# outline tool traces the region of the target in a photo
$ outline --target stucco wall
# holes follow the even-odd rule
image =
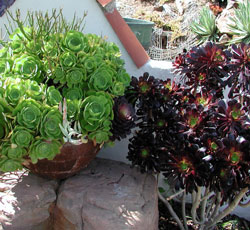
[[[106,36],[108,41],[115,42],[119,47],[122,53],[122,57],[125,61],[126,68],[128,72],[132,75],[137,76],[141,75],[145,70],[151,72],[151,65],[147,64],[138,70],[133,62],[117,36],[116,35],[103,13],[101,8],[95,0],[39,0],[16,0],[14,4],[9,8],[10,12],[15,13],[16,9],[20,9],[21,13],[21,17],[25,17],[27,10],[32,10],[51,11],[52,8],[63,9],[63,13],[66,19],[70,21],[73,17],[75,12],[77,16],[81,17],[86,10],[87,16],[85,19],[85,24],[84,33],[94,33],[101,36]],[[2,30],[2,34],[5,34],[5,29],[4,24],[8,24],[6,14],[0,17],[0,27]],[[166,68],[163,63],[162,68]]]

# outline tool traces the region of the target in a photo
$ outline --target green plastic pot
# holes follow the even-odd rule
[[[154,25],[154,23],[150,21],[143,20],[130,18],[124,18],[125,21],[131,29],[146,51],[147,50],[148,50],[151,44],[152,29]]]

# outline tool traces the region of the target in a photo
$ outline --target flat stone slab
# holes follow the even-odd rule
[[[158,230],[158,208],[157,185],[155,177],[147,174],[142,174],[135,169],[131,169],[129,165],[120,162],[109,160],[96,158],[89,166],[77,175],[63,181],[49,180],[30,174],[22,176],[20,181],[16,183],[15,178],[7,183],[0,182],[0,229],[7,230],[146,230]]]

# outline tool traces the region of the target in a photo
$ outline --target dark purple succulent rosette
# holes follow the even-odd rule
[[[111,134],[112,132],[112,140],[121,140],[121,138],[126,138],[127,135],[131,134],[131,130],[135,127],[136,116],[134,108],[127,100],[124,96],[120,96],[122,97],[115,98],[114,101],[113,112],[114,110],[114,118],[112,121]]]
[[[222,196],[223,201],[234,197],[240,189],[250,186],[250,120],[249,115],[250,95],[246,82],[246,78],[242,81],[239,73],[244,70],[244,77],[249,64],[248,46],[241,44],[228,49],[209,42],[206,45],[194,48],[178,56],[173,64],[175,68],[174,72],[178,74],[174,80],[160,80],[146,73],[138,79],[133,79],[125,97],[132,101],[138,118],[136,122],[137,131],[130,140],[128,158],[131,162],[143,172],[161,172],[167,177],[175,177],[176,188],[185,188],[186,192],[191,192],[198,189],[198,186],[209,186],[213,192],[223,191]],[[226,86],[232,89],[232,98],[224,99]]]
[[[228,66],[230,71],[231,71],[230,76],[228,79],[228,83],[231,87],[231,88],[229,96],[233,98],[233,94],[235,94],[239,95],[245,92],[250,92],[250,44],[246,44],[242,43],[238,45],[233,44],[231,48],[232,56],[231,61]]]

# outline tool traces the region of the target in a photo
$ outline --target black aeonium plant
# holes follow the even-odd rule
[[[249,99],[250,95],[249,86],[249,68],[250,60],[248,54],[249,45],[242,44],[234,45],[227,49],[209,42],[205,45],[196,47],[179,55],[174,62],[175,72],[183,84],[177,82],[177,76],[175,80],[160,80],[146,73],[138,79],[133,78],[125,96],[135,106],[138,119],[136,122],[138,130],[130,140],[128,158],[134,166],[139,167],[142,172],[161,172],[166,177],[175,179],[175,188],[182,189],[183,195],[190,192],[193,198],[192,203],[192,215],[194,223],[198,224],[201,229],[208,229],[231,211],[248,191],[250,187],[250,141],[249,137],[250,129]],[[219,206],[228,202],[230,207],[220,214],[218,212]],[[209,202],[217,204],[208,209],[204,208]],[[188,229],[185,225],[180,225],[180,229]],[[201,215],[196,217],[198,209]]]

